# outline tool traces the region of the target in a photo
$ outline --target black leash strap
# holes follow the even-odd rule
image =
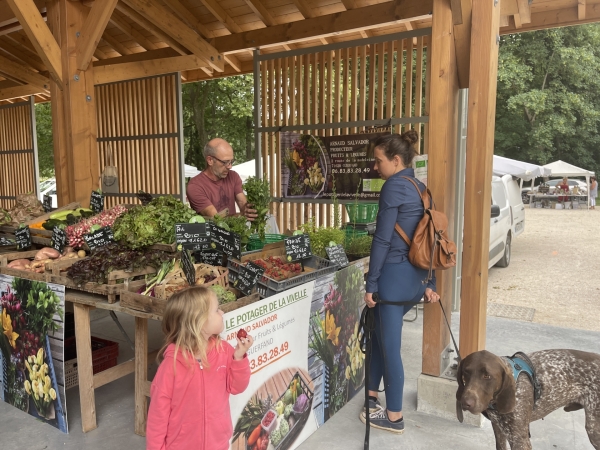
[[[360,348],[365,356],[365,406],[366,410],[365,415],[366,428],[364,442],[364,450],[369,450],[370,428],[369,390],[369,371],[372,348],[372,335],[375,330],[375,315],[374,308],[370,308],[366,305],[361,314],[358,333],[362,335],[360,339]],[[442,303],[440,298],[439,303],[446,323],[452,339],[459,363],[461,360],[460,354]],[[372,299],[375,303],[400,306],[404,305],[401,303],[384,301],[379,298],[378,293],[373,293]]]

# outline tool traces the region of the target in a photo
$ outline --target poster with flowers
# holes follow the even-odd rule
[[[0,310],[2,325],[2,334],[0,334],[0,399],[38,419],[58,428],[65,433],[68,433],[65,399],[62,335],[62,327],[64,304],[64,286],[56,285],[8,276],[0,274]]]
[[[373,150],[376,139],[386,133],[375,133],[333,136],[320,136],[283,131],[280,135],[282,196],[289,198],[331,198],[334,192],[339,199],[377,199],[383,182],[374,168]]]

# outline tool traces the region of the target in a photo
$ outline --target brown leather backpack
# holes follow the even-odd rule
[[[448,219],[444,213],[436,211],[432,201],[431,193],[427,187],[422,193],[416,182],[411,178],[407,177],[403,177],[411,182],[415,187],[419,193],[424,207],[424,213],[423,217],[419,222],[413,236],[412,242],[400,226],[396,222],[395,229],[402,238],[409,246],[409,261],[415,266],[420,268],[429,270],[427,281],[431,279],[433,274],[433,270],[444,270],[455,266],[457,249],[455,244],[447,235]]]

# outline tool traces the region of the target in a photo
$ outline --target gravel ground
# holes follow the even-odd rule
[[[489,305],[495,304],[510,305],[535,309],[533,322],[565,327],[596,331],[600,331],[600,210],[566,210],[532,209],[526,204],[525,231],[512,241],[512,260],[507,268],[494,267],[489,271],[488,300]]]

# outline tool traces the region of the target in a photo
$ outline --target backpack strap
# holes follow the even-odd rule
[[[405,176],[401,176],[411,182],[417,190],[422,202],[425,209],[427,209],[431,206],[430,199],[431,194],[427,188],[422,192],[417,184],[413,178]],[[411,241],[403,230],[397,222],[395,225],[395,229],[402,239],[406,242],[409,247],[411,246]]]

